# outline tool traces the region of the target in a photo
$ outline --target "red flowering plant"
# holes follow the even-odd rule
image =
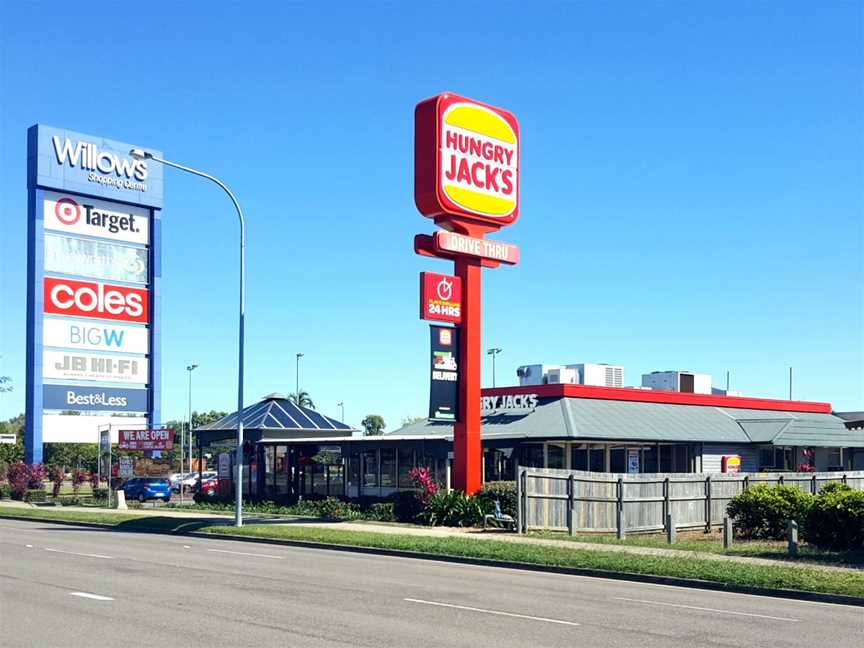
[[[62,467],[56,464],[51,466],[49,473],[50,479],[52,483],[52,496],[55,498],[59,497],[61,488],[65,477],[65,473]]]
[[[75,468],[72,473],[72,483],[74,495],[77,497],[79,493],[81,485],[87,480],[87,473],[81,469]]]
[[[409,477],[417,490],[415,497],[422,506],[426,506],[439,489],[431,475],[428,467],[417,467],[409,470]]]
[[[10,465],[8,471],[8,479],[10,487],[10,491],[14,499],[23,499],[28,490],[39,489],[43,488],[44,471],[41,464],[29,465],[19,461]]]
[[[100,483],[99,474],[96,472],[91,472],[89,478],[90,484],[91,482],[91,487],[94,491],[100,487]]]

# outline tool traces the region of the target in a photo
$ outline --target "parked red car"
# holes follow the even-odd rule
[[[207,497],[211,497],[215,496],[218,490],[218,480],[215,478],[204,478],[199,487],[199,492]]]

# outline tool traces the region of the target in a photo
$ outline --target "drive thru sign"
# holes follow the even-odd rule
[[[418,210],[442,228],[433,236],[417,235],[413,244],[418,254],[454,261],[454,274],[461,282],[458,364],[458,409],[454,421],[453,454],[454,460],[453,487],[469,494],[477,493],[481,484],[482,459],[480,433],[481,377],[481,267],[495,268],[501,263],[512,264],[518,262],[518,247],[485,239],[485,235],[515,222],[519,212],[519,127],[515,116],[510,112],[450,93],[444,93],[418,103],[415,109],[414,196]]]

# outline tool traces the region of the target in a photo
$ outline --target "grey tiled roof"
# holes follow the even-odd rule
[[[773,443],[778,445],[864,447],[864,431],[847,429],[841,419],[829,414],[760,410],[579,398],[542,399],[533,412],[521,414],[501,414],[482,418],[482,435],[484,439],[506,438],[523,439],[564,438],[574,440],[587,440],[744,443]],[[421,421],[396,430],[390,434],[406,437],[414,435],[438,435],[452,438],[452,425],[448,423]]]

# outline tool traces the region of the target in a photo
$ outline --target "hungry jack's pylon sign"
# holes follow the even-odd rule
[[[418,103],[415,112],[415,203],[419,211],[445,230],[436,232],[436,236],[418,235],[413,245],[418,254],[454,261],[455,275],[461,282],[462,297],[460,313],[458,365],[458,409],[454,422],[454,460],[453,487],[472,495],[481,487],[480,393],[481,373],[481,268],[518,263],[518,248],[513,245],[485,239],[485,235],[515,222],[519,213],[519,161],[520,139],[518,122],[511,112],[450,93],[444,93]]]

